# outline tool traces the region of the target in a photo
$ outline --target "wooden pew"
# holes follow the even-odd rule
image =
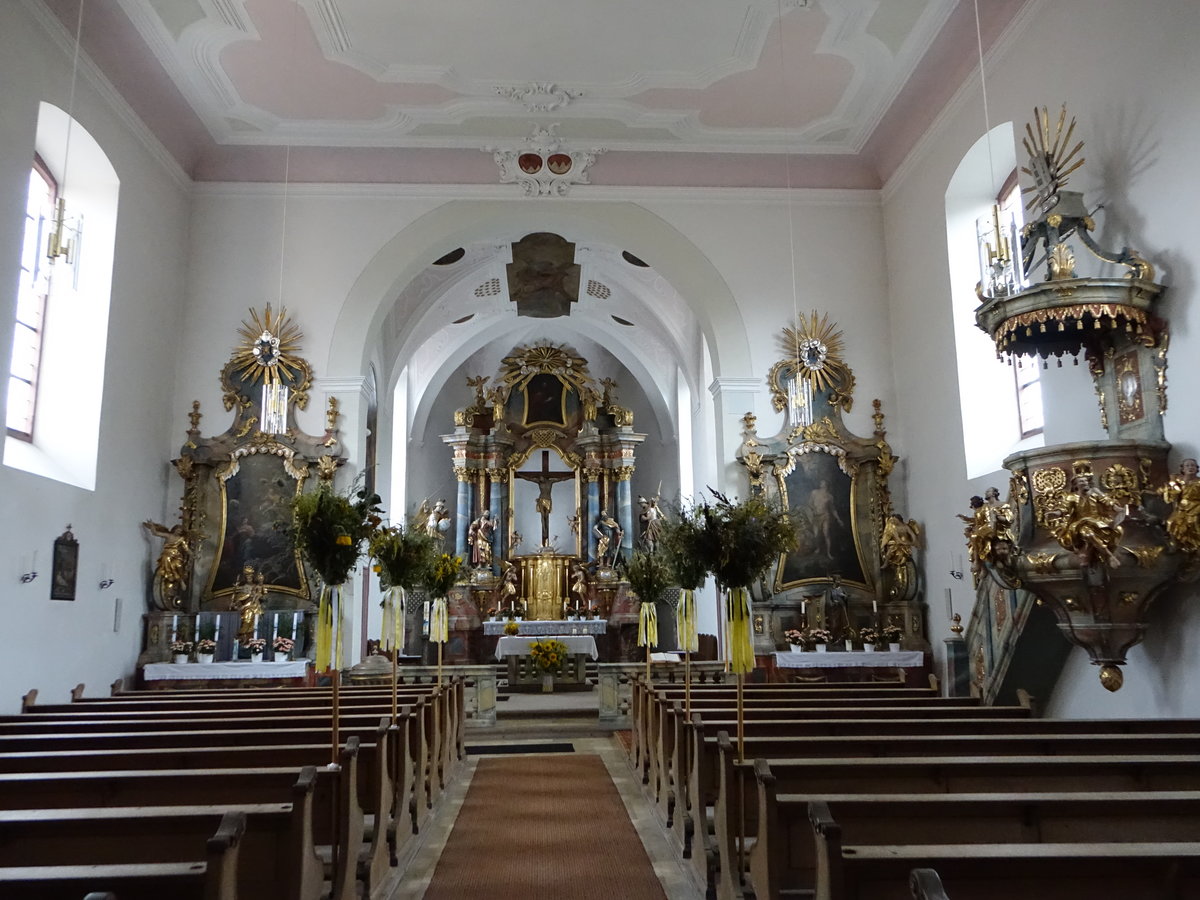
[[[925,720],[1026,719],[1031,711],[1026,707],[996,707],[929,705],[914,705],[900,700],[901,705],[863,706],[827,706],[807,707],[800,705],[750,709],[745,712],[744,722],[774,722],[778,728],[786,732],[788,722],[801,722],[807,719],[834,720],[842,719],[901,720]],[[690,809],[692,792],[689,782],[689,771],[705,764],[690,757],[692,752],[681,705],[676,703],[670,713],[660,716],[662,724],[648,757],[651,777],[646,778],[654,801],[666,821],[673,824],[675,806],[686,804]],[[724,723],[732,722],[731,731],[736,729],[736,710],[729,708],[711,708],[703,713]],[[715,785],[715,777],[707,783]],[[681,828],[692,827],[685,822]],[[694,710],[693,716],[702,714]],[[685,851],[691,848],[685,843]]]
[[[818,874],[826,878],[830,867],[829,823],[835,823],[842,843],[856,845],[1031,843],[1067,843],[1200,841],[1200,792],[1138,792],[887,795],[841,794],[819,797],[799,794],[777,795],[769,766],[760,760],[755,769],[759,794],[757,839],[750,854],[750,872],[754,895],[761,900],[776,900],[799,891],[829,890],[817,885]]]
[[[778,793],[804,794],[815,797],[837,794],[1048,792],[1200,790],[1200,755],[1138,755],[1125,757],[1056,755],[1052,756],[1001,756],[966,758],[923,758],[919,757],[767,760]],[[758,824],[757,793],[752,762],[738,762],[733,744],[723,732],[720,736],[721,780],[715,817],[715,841],[719,857],[716,889],[719,897],[740,897],[744,863],[738,844],[755,836]]]
[[[387,770],[390,736],[386,722],[381,724],[374,743],[363,743],[354,735],[340,752],[340,775],[335,779],[319,780],[315,803],[314,824],[317,844],[336,842],[331,873],[335,900],[354,900],[356,876],[371,885],[376,884],[390,866],[387,826],[375,828],[364,850],[365,808],[378,816],[379,823],[386,823],[393,792]],[[134,760],[141,769],[186,769],[219,770],[224,767],[294,766],[297,770],[307,765],[323,765],[328,762],[329,746],[323,744],[303,746],[212,747],[148,748],[133,754],[123,750],[99,750],[25,751],[0,754],[0,771],[14,773],[70,771],[122,771]]]
[[[215,833],[195,849],[195,854],[186,861],[153,862],[141,864],[20,866],[0,868],[0,894],[26,900],[72,900],[90,891],[109,892],[123,900],[161,900],[166,897],[181,900],[238,900],[237,879],[240,843],[246,828],[246,818],[243,813],[231,811],[223,815]]]
[[[839,845],[841,864],[833,863],[829,890],[816,892],[813,900],[908,900],[909,892],[904,886],[915,867],[937,870],[946,888],[938,897],[950,900],[1009,900],[1025,896],[1037,900],[1087,900],[1116,897],[1144,900],[1192,900],[1200,896],[1200,842],[1138,843],[943,845]]]

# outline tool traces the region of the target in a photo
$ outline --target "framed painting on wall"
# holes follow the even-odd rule
[[[794,453],[790,470],[780,475],[780,491],[797,524],[797,548],[783,557],[777,578],[777,591],[811,581],[825,581],[838,574],[844,582],[868,586],[858,542],[854,495],[856,479],[842,471],[838,456],[825,452]]]
[[[75,601],[78,570],[78,560],[79,546],[68,524],[67,530],[54,541],[52,561],[50,600]]]

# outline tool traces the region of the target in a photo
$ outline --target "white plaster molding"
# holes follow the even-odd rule
[[[730,400],[739,395],[756,396],[764,389],[765,383],[762,378],[721,376],[715,376],[709,387],[710,394],[716,399],[726,398]]]
[[[880,192],[881,201],[886,204],[931,151],[943,141],[944,128],[951,119],[960,113],[979,85],[979,66],[977,62],[971,72],[925,130],[922,135],[883,186]],[[1048,0],[1029,0],[1013,18],[999,37],[984,55],[984,65],[991,68],[990,61],[1007,53],[1013,44],[1023,37],[1026,31],[1045,5]],[[981,111],[978,137],[982,137],[984,131]]]
[[[757,204],[804,207],[878,208],[881,204],[881,192],[875,189],[773,188],[626,186],[606,186],[588,185],[585,191],[573,194],[571,200],[586,202],[632,201],[642,204],[661,202],[696,204]],[[486,200],[512,198],[511,188],[497,184],[471,185],[300,183],[291,183],[286,190],[291,198],[454,200]],[[201,182],[193,186],[193,195],[220,198],[280,198],[285,189],[281,183]]]
[[[565,145],[556,133],[558,122],[545,127],[535,126],[524,148],[508,149],[485,147],[483,152],[491,152],[500,172],[500,182],[520,184],[526,197],[565,197],[573,184],[590,184],[589,169],[599,155],[605,152],[605,148],[592,148],[588,150],[577,150]],[[570,165],[561,172],[552,169],[555,159],[566,156]],[[521,159],[535,158],[538,168],[530,170],[522,166]]]
[[[334,395],[353,395],[357,398],[372,404],[376,400],[375,387],[367,376],[356,375],[352,376],[331,377],[315,379],[313,383],[315,389],[324,392],[327,396]]]
[[[529,112],[547,113],[565,107],[583,95],[582,91],[561,88],[552,82],[535,82],[520,86],[497,86],[495,90],[496,94],[524,107]]]
[[[87,53],[81,50],[79,54],[79,72],[130,131],[134,137],[162,167],[172,182],[182,189],[189,190],[193,181],[158,138],[145,124],[107,77],[103,74]],[[21,0],[23,6],[56,46],[63,52],[69,62],[73,57],[75,50],[75,36],[37,0]]]

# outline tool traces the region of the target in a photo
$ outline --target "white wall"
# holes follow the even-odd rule
[[[1078,121],[1076,136],[1085,140],[1086,165],[1071,176],[1070,188],[1084,191],[1089,208],[1101,203],[1107,207],[1098,219],[1100,243],[1111,246],[1131,244],[1158,267],[1160,281],[1169,287],[1163,309],[1172,329],[1166,431],[1179,456],[1197,455],[1196,403],[1189,390],[1200,374],[1200,310],[1195,301],[1198,227],[1194,215],[1200,191],[1193,164],[1200,133],[1200,62],[1193,43],[1200,30],[1200,6],[1189,0],[1158,0],[1136,4],[1093,3],[1086,0],[1034,0],[986,63],[991,124],[1012,120],[1021,132],[1036,106],[1048,105],[1053,113],[1064,100]],[[884,215],[898,407],[898,443],[908,451],[910,513],[926,524],[931,641],[941,650],[943,589],[955,590],[955,607],[966,619],[971,601],[969,585],[949,578],[948,554],[961,552],[961,525],[955,517],[976,489],[967,482],[963,458],[948,284],[943,197],[956,165],[985,129],[978,83],[967,84],[885,189]],[[1102,689],[1083,649],[1074,649],[1048,710],[1057,715],[1200,715],[1200,697],[1186,688],[1200,613],[1192,602],[1196,589],[1184,587],[1152,613],[1150,639],[1130,654],[1124,689],[1112,696]],[[1093,437],[1099,414],[1082,366],[1077,370],[1052,370],[1047,382],[1047,444]],[[1006,472],[980,481],[1006,485]],[[1080,274],[1092,271],[1080,256]]]
[[[138,128],[82,74],[76,92],[74,114],[110,157],[121,183],[96,487],[92,492],[0,465],[0,607],[3,611],[0,646],[7,673],[0,688],[0,713],[16,712],[21,694],[36,687],[44,700],[65,701],[72,686],[86,681],[88,694],[104,693],[113,679],[131,674],[138,651],[149,561],[158,550],[144,539],[139,524],[146,517],[170,523],[176,513],[179,482],[167,465],[182,441],[187,409],[175,402],[175,361],[187,343],[181,329],[186,270],[188,198],[184,180],[141,140]],[[5,357],[11,348],[23,206],[36,133],[38,105],[42,99],[67,109],[71,71],[70,49],[53,43],[17,2],[0,4],[0,190],[0,346]],[[80,546],[76,602],[49,601],[50,558],[53,541],[70,524]],[[20,559],[36,550],[40,576],[28,586],[17,583]],[[110,566],[116,585],[102,592],[98,587],[102,566]],[[116,599],[122,599],[120,617],[115,616]],[[80,380],[98,376],[81,370]]]

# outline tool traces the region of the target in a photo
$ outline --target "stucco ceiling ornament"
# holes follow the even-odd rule
[[[483,152],[491,152],[500,170],[500,182],[520,184],[526,196],[565,196],[572,184],[590,184],[589,169],[599,155],[605,152],[605,148],[592,148],[588,150],[577,150],[566,147],[556,133],[559,122],[545,127],[535,126],[523,149],[504,149],[486,146]]]
[[[496,94],[522,105],[530,112],[538,112],[547,113],[566,106],[583,95],[582,91],[570,90],[562,88],[552,82],[534,82],[519,86],[507,85],[496,86]]]

